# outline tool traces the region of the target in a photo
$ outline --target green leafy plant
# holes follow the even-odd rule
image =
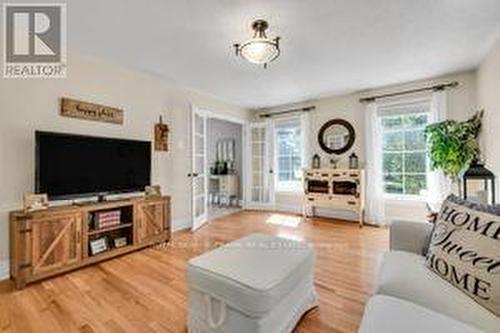
[[[465,168],[474,160],[479,159],[480,153],[479,145],[477,139],[481,128],[484,111],[480,111],[466,121],[459,122],[452,120],[448,120],[438,123],[428,125],[425,130],[428,144],[428,152],[430,159],[432,169],[442,170],[444,174],[454,181],[458,180],[460,172]]]

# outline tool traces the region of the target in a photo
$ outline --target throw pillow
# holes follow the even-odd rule
[[[500,316],[500,214],[497,207],[467,202],[452,195],[444,202],[435,224],[426,258],[426,264],[435,273],[459,289],[495,315]]]

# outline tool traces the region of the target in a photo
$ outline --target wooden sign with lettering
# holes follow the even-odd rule
[[[154,130],[154,143],[155,151],[168,151],[168,137],[169,129],[168,125],[163,123],[161,115],[160,118],[159,123],[156,124]]]
[[[68,98],[61,98],[61,115],[67,117],[82,119],[87,120],[104,122],[116,124],[123,124],[124,117],[123,110],[93,103],[85,102]]]

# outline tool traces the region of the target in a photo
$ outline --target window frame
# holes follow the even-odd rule
[[[405,146],[406,138],[406,133],[416,130],[423,130],[430,123],[431,113],[431,103],[430,99],[420,99],[416,100],[407,100],[381,105],[381,109],[401,108],[412,105],[421,104],[425,104],[428,111],[418,112],[413,112],[409,111],[407,115],[405,112],[395,112],[391,115],[389,110],[388,114],[377,114],[380,137],[380,146],[379,148],[380,154],[381,172],[382,192],[385,199],[407,201],[425,201],[425,196],[422,192],[428,191],[429,180],[428,177],[430,170],[430,161],[427,152],[427,146],[423,149],[406,150]],[[386,192],[386,185],[385,176],[388,174],[402,175],[403,189],[404,192],[405,175],[417,175],[426,177],[426,184],[425,188],[421,189],[420,194],[390,193]],[[410,115],[410,114],[419,115],[426,115],[427,119],[426,124],[422,126],[408,127],[401,127],[400,129],[388,130],[384,129],[383,123],[383,119],[386,118]],[[425,172],[405,172],[405,155],[412,153],[424,153],[426,167]],[[388,173],[384,172],[384,155],[393,153],[399,154],[403,157],[402,168],[402,172],[392,173]],[[399,151],[384,150],[384,139],[386,133],[402,133],[403,143],[403,149]]]
[[[289,117],[279,119],[275,121],[272,132],[274,145],[273,153],[274,169],[273,175],[274,181],[274,189],[276,193],[301,193],[303,190],[303,180],[302,171],[304,164],[305,149],[304,140],[304,130],[302,122],[299,116]],[[299,142],[300,148],[299,146],[300,168],[300,175],[298,180],[294,181],[279,181],[280,171],[279,162],[281,157],[289,157],[291,166],[293,165],[293,158],[296,157],[292,154],[286,155],[280,155],[278,135],[280,124],[286,124],[289,123],[296,123],[300,131]],[[293,168],[289,171],[294,172]]]

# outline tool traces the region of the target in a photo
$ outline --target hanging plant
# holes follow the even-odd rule
[[[470,164],[474,159],[479,159],[480,153],[479,145],[477,140],[481,127],[483,115],[484,111],[479,111],[467,121],[458,122],[453,120],[448,120],[438,123],[428,125],[425,130],[428,144],[428,152],[430,159],[432,169],[442,170],[452,181],[458,181],[460,172]]]

